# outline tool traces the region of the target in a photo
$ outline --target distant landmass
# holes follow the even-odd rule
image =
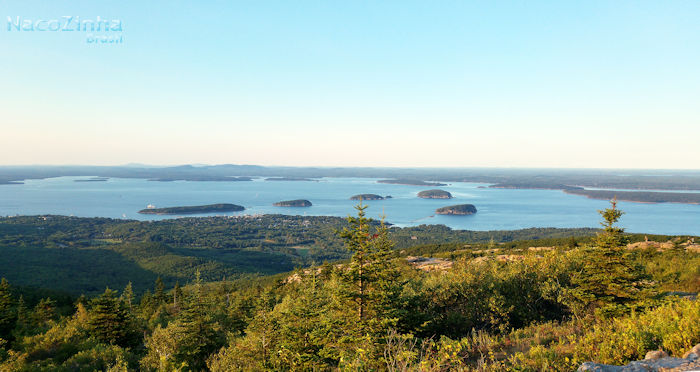
[[[350,200],[383,200],[387,198],[391,198],[391,196],[384,197],[380,195],[374,194],[360,194],[350,197]]]
[[[512,182],[508,183],[499,183],[492,185],[488,186],[489,188],[512,189],[531,189],[554,190],[583,190],[583,188],[578,186],[574,186],[556,183],[548,182]]]
[[[451,199],[452,197],[451,193],[443,190],[437,189],[430,189],[432,190],[427,190],[419,192],[417,195],[419,198],[430,199]]]
[[[475,214],[477,210],[475,206],[471,204],[461,204],[459,205],[455,205],[443,207],[436,210],[436,214],[445,215],[468,215]]]
[[[77,179],[73,181],[75,182],[103,182],[108,180],[108,178],[100,177],[93,177],[95,178],[83,179]]]
[[[282,201],[274,203],[273,206],[282,207],[311,207],[312,203],[308,200],[303,199],[300,199],[296,200]]]
[[[180,181],[214,181],[225,182],[248,181],[252,181],[252,177],[244,177],[222,176],[214,176],[201,175],[197,176],[177,177],[167,177],[161,178],[149,179],[149,181],[165,182]]]
[[[415,179],[386,179],[384,180],[378,180],[377,183],[394,184],[404,185],[425,186],[446,186],[447,184],[436,182],[431,182]]]
[[[440,187],[446,182],[471,182],[484,184],[494,188],[549,189],[565,190],[578,187],[601,189],[663,190],[700,190],[700,170],[585,169],[525,169],[489,168],[414,168],[286,167],[229,164],[209,165],[152,166],[139,164],[132,164],[127,166],[0,166],[0,184],[18,184],[25,180],[68,176],[75,177],[134,178],[165,182],[178,180],[191,181],[250,181],[254,177],[260,177],[290,179],[316,179],[324,177],[358,177],[380,179],[384,183]],[[427,182],[421,180],[436,180],[440,182]]]
[[[589,190],[580,188],[578,189],[567,189],[563,191],[569,194],[580,195],[593,199],[608,200],[615,198],[619,200],[624,201],[647,203],[673,203],[700,204],[700,193],[661,192],[635,191],[596,190]]]
[[[246,210],[243,206],[233,204],[221,203],[219,204],[215,204],[195,206],[165,207],[167,208],[149,208],[140,210],[138,213],[143,214],[168,215],[175,215],[198,214],[208,213],[227,212],[233,212]]]
[[[287,177],[270,177],[265,179],[265,181],[318,181],[313,179],[307,178]]]

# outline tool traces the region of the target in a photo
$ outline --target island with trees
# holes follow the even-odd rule
[[[476,207],[472,204],[461,204],[459,205],[455,205],[438,208],[435,213],[441,215],[471,215],[476,213],[477,211]]]
[[[140,210],[138,213],[142,214],[165,215],[177,215],[200,214],[212,213],[235,212],[246,210],[244,207],[239,205],[226,203],[215,204],[194,206],[184,206],[160,208],[148,208]]]
[[[421,186],[447,186],[447,184],[436,182],[432,182],[415,179],[385,179],[383,180],[378,180],[377,183],[394,184],[402,185]]]
[[[377,194],[359,194],[351,197],[350,196],[350,200],[368,201],[369,200],[383,200],[392,197],[390,196],[385,197]]]
[[[417,195],[419,198],[430,199],[449,199],[453,198],[453,197],[450,192],[438,189],[430,189],[432,190],[427,190],[419,192]]]
[[[308,200],[302,199],[296,199],[298,200],[294,200],[282,201],[274,203],[273,206],[280,207],[311,207],[312,203]]]

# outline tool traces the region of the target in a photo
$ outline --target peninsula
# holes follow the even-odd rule
[[[475,206],[471,204],[462,204],[458,205],[455,205],[438,208],[435,213],[441,215],[468,215],[474,214],[478,211]]]
[[[567,189],[563,190],[565,193],[585,196],[592,199],[607,200],[617,198],[617,200],[644,203],[673,203],[696,204],[700,204],[700,192],[689,193],[673,192],[632,191],[604,190],[594,190],[582,189]]]
[[[308,200],[303,199],[300,199],[296,200],[282,201],[274,203],[273,206],[282,207],[311,207],[312,203]]]
[[[427,190],[419,192],[417,195],[419,198],[430,199],[451,199],[452,197],[451,193],[443,190],[437,189],[430,189],[432,190]]]
[[[143,214],[166,215],[175,215],[198,214],[210,213],[243,211],[245,207],[233,204],[221,203],[219,204],[215,204],[195,206],[165,207],[167,208],[148,208],[140,210],[138,213]]]

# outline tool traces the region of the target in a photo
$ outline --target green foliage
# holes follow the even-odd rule
[[[341,232],[332,244],[341,243],[349,258],[339,263],[299,269],[293,274],[262,277],[251,276],[206,283],[200,277],[197,269],[210,266],[196,264],[179,273],[148,276],[148,290],[137,300],[129,277],[119,278],[126,286],[121,296],[109,289],[91,299],[80,297],[69,315],[63,311],[67,298],[37,289],[12,289],[6,281],[0,282],[0,321],[5,319],[7,338],[0,339],[0,371],[144,370],[148,371],[373,370],[409,371],[442,370],[515,371],[574,370],[585,360],[619,364],[640,358],[650,349],[662,348],[677,357],[700,341],[700,307],[699,302],[654,296],[653,286],[682,294],[700,287],[700,255],[679,249],[687,239],[674,239],[676,246],[662,251],[623,248],[627,241],[642,240],[645,236],[627,236],[615,224],[622,214],[614,208],[602,212],[605,228],[595,238],[551,235],[539,229],[513,235],[469,232],[479,243],[444,243],[458,235],[438,227],[414,230],[390,228],[366,217],[364,206],[358,206],[358,215],[335,227]],[[113,227],[134,229],[101,249],[117,252],[144,267],[165,269],[157,263],[165,257],[178,256],[173,260],[190,260],[177,253],[209,252],[206,247],[184,248],[174,241],[195,237],[188,226],[170,222],[153,229],[129,222]],[[451,269],[424,272],[407,263],[404,256],[418,252],[453,259]],[[434,235],[439,243],[394,250],[393,238],[405,239],[405,234]],[[122,242],[127,237],[164,228],[173,228],[174,236],[158,235],[161,242],[145,241]],[[547,239],[502,242],[520,234]],[[57,232],[36,231],[36,236],[57,238]],[[180,287],[177,277],[191,283]],[[666,241],[672,237],[651,237]]]
[[[17,313],[15,307],[15,301],[12,295],[9,283],[4,277],[0,281],[0,339],[9,340],[11,339],[11,332],[14,328],[17,320]]]
[[[90,307],[88,327],[90,335],[91,335],[102,342],[122,346],[134,346],[138,341],[138,337],[132,317],[124,303],[115,295],[117,293],[107,288],[104,293],[90,302]]]
[[[583,248],[583,261],[582,270],[574,274],[572,281],[575,287],[568,292],[573,300],[571,306],[579,312],[583,309],[588,310],[596,309],[607,317],[622,314],[641,306],[645,306],[654,293],[654,283],[650,281],[643,267],[635,262],[632,258],[632,253],[626,247],[628,240],[623,234],[624,230],[615,226],[622,214],[620,210],[616,208],[616,201],[612,199],[610,208],[599,212],[603,218],[604,231],[597,236],[594,242],[595,246]]]
[[[158,221],[133,221],[102,218],[83,218],[59,216],[38,216],[0,217],[0,266],[4,268],[3,275],[15,285],[49,288],[75,294],[98,295],[105,287],[124,288],[130,280],[136,296],[153,289],[153,283],[159,275],[166,287],[190,281],[198,270],[205,281],[288,272],[299,266],[307,266],[313,263],[345,259],[350,257],[342,239],[334,233],[347,225],[347,221],[338,217],[265,215],[233,218],[222,217],[181,218]],[[441,225],[424,225],[408,228],[390,227],[389,236],[399,250],[428,243],[444,243],[485,242],[492,238],[502,241],[592,234],[594,229],[565,229],[537,228],[514,231],[500,231],[488,232],[453,230]]]

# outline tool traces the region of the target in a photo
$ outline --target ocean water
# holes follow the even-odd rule
[[[455,198],[449,200],[421,199],[416,197],[416,193],[433,187],[384,184],[365,178],[324,178],[317,181],[266,181],[260,178],[250,182],[199,182],[191,181],[157,182],[140,179],[125,179],[113,178],[103,182],[74,182],[85,177],[61,177],[41,180],[29,180],[20,185],[0,185],[0,216],[49,214],[150,220],[176,217],[168,216],[140,215],[136,212],[150,204],[160,207],[196,205],[219,203],[234,203],[246,207],[246,211],[229,213],[224,215],[259,214],[324,215],[344,217],[354,213],[353,207],[358,202],[349,200],[352,195],[364,193],[391,195],[392,199],[364,202],[369,205],[368,215],[374,218],[384,214],[388,222],[401,226],[413,226],[423,224],[443,224],[456,229],[483,230],[507,230],[534,227],[599,227],[600,216],[596,211],[608,207],[608,202],[565,193],[555,190],[488,189],[486,184],[468,183],[452,183],[440,188],[451,192]],[[674,204],[652,204],[620,202],[619,206],[625,212],[619,224],[630,232],[700,235],[700,205]],[[435,215],[435,209],[444,206],[465,203],[474,204],[479,211],[473,216],[451,216]],[[308,208],[284,208],[271,206],[274,202],[292,199],[309,199],[314,205]]]

